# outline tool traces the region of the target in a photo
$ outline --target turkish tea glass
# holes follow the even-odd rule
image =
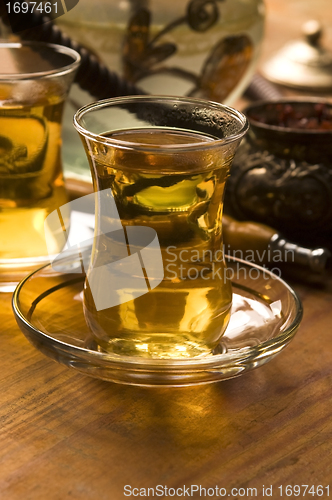
[[[222,212],[225,184],[236,149],[248,127],[245,116],[232,108],[208,101],[189,98],[147,96],[136,96],[111,99],[90,104],[78,110],[74,117],[74,125],[82,140],[90,165],[95,192],[96,214],[95,236],[84,288],[84,314],[93,336],[101,349],[120,355],[167,359],[189,358],[208,355],[217,345],[229,322],[232,299],[231,283],[227,276],[222,243]]]
[[[65,101],[80,61],[80,55],[73,50],[62,46],[38,42],[8,42],[0,42],[0,291],[10,291],[20,279],[30,271],[44,263],[49,261],[44,229],[44,222],[48,214],[68,201],[64,183],[61,156],[62,115]],[[60,249],[55,238],[52,252],[57,253]]]

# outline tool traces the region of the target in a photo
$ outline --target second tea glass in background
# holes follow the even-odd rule
[[[65,101],[80,61],[80,55],[73,50],[63,46],[38,42],[0,42],[0,289],[9,290],[27,273],[48,260],[48,249],[45,242],[44,221],[48,214],[68,201],[63,178],[61,152],[62,115]],[[59,252],[55,239],[52,252]]]
[[[231,284],[227,278],[222,246],[222,206],[225,184],[236,149],[247,129],[247,120],[240,112],[220,104],[190,98],[152,97],[139,96],[104,100],[81,108],[74,117],[74,124],[82,139],[90,164],[96,195],[96,232],[84,292],[84,311],[87,322],[98,344],[107,351],[123,355],[156,358],[185,358],[209,354],[216,347],[228,324],[232,299]]]

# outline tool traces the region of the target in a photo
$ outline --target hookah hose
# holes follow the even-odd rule
[[[256,72],[252,78],[251,82],[244,93],[245,97],[252,101],[257,101],[262,99],[267,100],[277,100],[281,98],[283,94],[278,90],[276,86],[272,84],[267,80]]]
[[[30,12],[24,13],[20,12],[14,17],[18,26],[23,15],[24,17],[24,23],[33,27],[20,32],[19,35],[22,40],[36,41],[40,41],[62,45],[75,50],[81,55],[81,64],[76,74],[75,81],[83,90],[88,91],[91,95],[97,99],[101,99],[129,95],[143,95],[147,93],[134,84],[132,84],[122,78],[116,73],[110,70],[91,52],[62,32],[50,17],[34,12]],[[257,74],[252,79],[250,84],[243,95],[251,100],[256,100],[265,99],[269,100],[281,98],[281,94],[274,85],[270,84],[266,79]],[[10,24],[4,7],[4,3],[0,0],[0,16],[6,26]]]

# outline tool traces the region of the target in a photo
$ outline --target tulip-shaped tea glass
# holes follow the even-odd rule
[[[63,46],[38,42],[15,42],[1,41],[0,46],[0,291],[9,291],[22,277],[35,268],[48,261],[48,250],[53,253],[60,251],[54,238],[54,245],[49,240],[49,249],[46,245],[44,230],[44,221],[48,214],[65,203],[67,199],[62,173],[61,150],[62,115],[65,101],[80,61],[79,53]]]
[[[96,225],[91,257],[84,289],[84,314],[93,336],[101,349],[121,355],[171,359],[196,357],[208,354],[216,347],[228,324],[232,299],[231,283],[227,278],[222,245],[222,210],[225,185],[235,151],[248,126],[244,115],[233,109],[217,103],[189,98],[135,96],[100,101],[83,107],[75,114],[74,124],[82,139],[92,172],[96,203]]]

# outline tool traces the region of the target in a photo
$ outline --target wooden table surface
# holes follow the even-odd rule
[[[293,283],[303,302],[305,319],[291,344],[276,358],[264,366],[235,379],[211,385],[177,389],[128,387],[95,380],[46,358],[29,344],[14,322],[9,295],[0,294],[1,320],[0,352],[1,380],[0,415],[1,422],[0,439],[0,500],[73,499],[117,500],[124,497],[124,486],[146,488],[161,485],[171,488],[194,485],[224,488],[257,488],[257,498],[263,498],[263,486],[273,486],[273,498],[280,498],[278,486],[292,484],[327,485],[331,482],[332,424],[331,415],[332,393],[332,279],[311,278],[310,283]]]
[[[322,485],[325,489],[322,498],[328,498],[326,487],[332,482],[332,425],[332,278],[308,276],[304,279],[296,276],[289,279],[303,301],[304,318],[299,331],[290,345],[271,362],[238,378],[210,385],[187,388],[168,389],[164,388],[152,389],[123,386],[96,380],[65,367],[45,357],[29,344],[16,325],[11,308],[10,294],[0,294],[1,327],[0,342],[0,423],[0,500],[58,500],[62,499],[109,500],[125,498],[125,485],[135,488],[199,486],[206,488],[226,488],[228,498],[269,498],[272,485],[272,498],[284,498],[286,485]],[[291,36],[281,31],[283,17],[287,26],[294,20],[293,34],[301,23],[295,12],[306,21],[310,9],[331,8],[330,0],[310,2],[268,0],[267,40],[276,45]],[[208,498],[220,498],[217,493]],[[308,494],[304,498],[317,498],[312,495]],[[198,491],[192,498],[200,498]],[[279,486],[284,488],[282,497]],[[182,498],[179,491],[175,498]],[[292,16],[286,14],[289,7]]]

